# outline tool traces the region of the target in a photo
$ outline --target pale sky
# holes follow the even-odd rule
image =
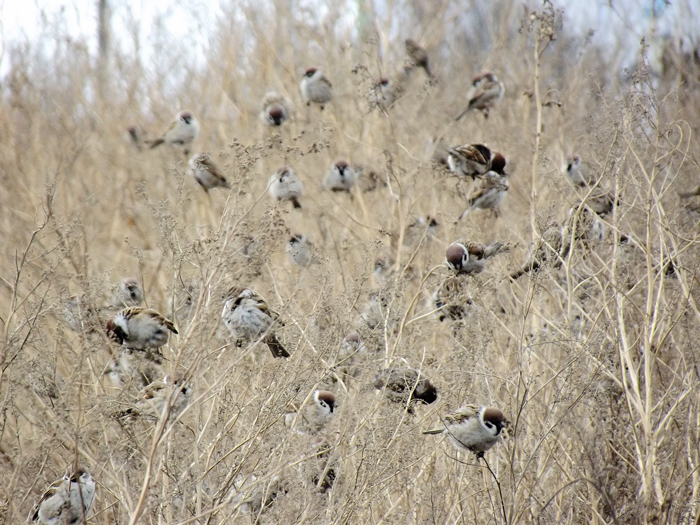
[[[584,33],[592,28],[596,28],[596,39],[600,44],[623,33],[629,36],[631,47],[637,47],[642,36],[650,32],[650,1],[655,1],[660,14],[658,34],[694,35],[696,44],[700,34],[700,3],[695,0],[674,0],[669,6],[660,0],[555,0],[555,4],[565,9],[566,28]],[[153,50],[148,48],[150,33],[159,21],[163,30],[176,39],[188,31],[191,39],[193,34],[200,49],[208,47],[207,38],[221,12],[221,5],[234,0],[109,0],[113,7],[112,24],[115,43],[122,46],[123,51],[129,52],[130,38],[119,39],[120,35],[127,35],[130,28],[138,27],[140,40],[144,45],[144,62],[148,63]],[[61,27],[64,34],[86,36],[91,50],[96,51],[97,0],[0,0],[1,42],[2,48],[9,43],[26,40],[33,42],[41,39],[41,31],[48,26],[56,26],[55,22],[62,20]],[[7,71],[7,62],[4,52],[0,55],[0,77]],[[259,0],[264,5],[268,0]]]

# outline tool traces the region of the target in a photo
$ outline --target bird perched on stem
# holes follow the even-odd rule
[[[76,525],[87,522],[85,520],[93,505],[95,498],[95,482],[88,470],[83,467],[78,467],[73,473],[69,469],[63,477],[55,482],[47,489],[33,509],[29,521],[46,525]]]
[[[276,92],[267,92],[262,100],[262,111],[260,115],[261,120],[268,126],[281,126],[289,117],[289,104],[286,98]]]
[[[326,104],[331,101],[333,97],[332,86],[331,82],[326,77],[320,69],[313,67],[306,71],[300,83],[301,96],[308,107],[311,103],[318,104],[322,111]]]
[[[221,188],[230,189],[231,187],[221,171],[213,162],[208,154],[202,153],[193,155],[188,162],[191,175],[204,190],[207,194],[212,188]]]
[[[461,243],[459,242],[452,243],[446,250],[446,260],[448,267],[460,274],[469,274],[482,272],[485,268],[487,259],[501,253],[508,251],[510,247],[499,241],[495,241],[487,246],[474,242]]]
[[[273,329],[275,324],[280,323],[278,314],[270,309],[264,299],[254,291],[246,288],[232,287],[229,291],[227,300],[223,309],[221,316],[229,331],[238,344],[245,341],[253,342],[262,337],[274,358],[287,358],[291,356],[277,339]]]
[[[132,307],[121,310],[112,319],[108,321],[105,328],[109,336],[118,343],[134,350],[143,350],[160,348],[168,342],[169,332],[178,334],[174,324],[155,310],[142,307]]]
[[[299,199],[304,194],[304,188],[302,182],[293,170],[289,167],[281,167],[270,177],[269,195],[278,201],[287,200],[292,202],[294,208],[302,208]]]
[[[150,148],[152,149],[162,144],[167,143],[172,145],[183,146],[185,154],[189,155],[188,146],[195,140],[199,133],[200,127],[198,122],[191,112],[187,111],[180,111],[175,117],[169,128],[165,131],[161,137],[150,142]]]
[[[433,76],[430,69],[427,51],[414,40],[410,38],[405,40],[405,49],[408,56],[415,66],[423,68],[428,76],[428,77],[432,78]]]
[[[448,439],[457,450],[469,451],[475,453],[479,458],[483,457],[484,453],[494,446],[500,437],[501,431],[507,423],[502,411],[496,408],[472,405],[465,405],[453,413],[444,417],[444,427],[423,432],[428,435],[447,433]]]
[[[469,99],[468,106],[456,117],[456,121],[460,120],[465,114],[472,110],[481,110],[486,118],[488,118],[489,110],[502,99],[504,92],[504,88],[503,83],[499,82],[495,74],[490,71],[486,71],[473,78],[472,83],[472,87],[469,93]]]

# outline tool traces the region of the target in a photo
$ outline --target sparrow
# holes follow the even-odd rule
[[[499,206],[504,199],[509,188],[509,184],[506,175],[500,175],[494,171],[489,171],[478,180],[478,183],[471,193],[468,198],[468,206],[458,220],[463,220],[469,211],[477,209],[489,210],[493,210],[496,216],[499,217]]]
[[[111,306],[121,308],[133,306],[139,306],[144,300],[144,293],[140,283],[135,277],[125,277],[120,283],[113,293],[110,300]]]
[[[364,166],[356,166],[354,167],[357,178],[357,184],[359,189],[364,193],[372,192],[379,188],[386,187],[387,185],[386,180],[382,178],[378,172],[372,168]]]
[[[118,312],[106,325],[106,330],[109,336],[118,343],[134,350],[158,349],[167,343],[170,332],[178,334],[174,324],[155,310],[142,307],[129,307]]]
[[[353,365],[358,359],[366,353],[366,348],[364,343],[361,338],[357,333],[353,332],[344,337],[339,347],[334,365],[332,365],[332,369],[343,376],[346,380],[351,377],[356,377],[360,372],[359,368]]]
[[[375,375],[374,387],[379,390],[384,390],[385,395],[390,401],[404,404],[414,402],[419,402],[427,404],[431,404],[437,400],[437,390],[430,380],[422,376],[418,370],[406,367],[392,367],[379,372]]]
[[[371,93],[370,102],[371,105],[376,105],[383,108],[387,108],[393,104],[398,97],[392,81],[387,76],[382,76],[376,84],[375,84]]]
[[[487,173],[491,168],[492,161],[494,157],[493,153],[485,144],[466,144],[459,146],[453,146],[448,148],[448,155],[447,160],[450,170],[459,177],[465,176],[474,179],[480,175]]]
[[[469,102],[467,108],[456,117],[456,121],[460,120],[466,113],[472,110],[481,110],[486,118],[488,118],[489,110],[502,99],[504,92],[504,87],[503,83],[498,81],[497,77],[491,71],[486,71],[473,78],[472,83],[472,88],[469,94]]]
[[[307,240],[306,236],[302,234],[293,234],[287,244],[286,249],[291,263],[303,267],[308,267],[314,262],[313,260],[312,245]]]
[[[681,191],[677,192],[679,197],[683,199],[684,198],[688,198],[700,195],[700,185],[693,187],[690,191]]]
[[[482,406],[466,405],[451,414],[444,417],[444,427],[423,432],[428,435],[447,433],[448,439],[457,450],[469,451],[475,453],[479,458],[483,457],[484,453],[494,446],[500,437],[501,431],[507,423],[502,411],[496,408]]]
[[[571,248],[571,241],[580,241],[589,247],[593,244],[599,243],[603,241],[605,232],[605,226],[599,215],[595,213],[592,209],[585,205],[580,207],[576,206],[569,209],[567,219],[562,230],[562,247],[559,254],[563,258],[567,256]]]
[[[267,344],[274,358],[287,358],[291,356],[277,339],[272,329],[275,323],[279,323],[278,314],[271,310],[263,298],[252,290],[238,287],[234,287],[229,290],[228,297],[222,312],[221,316],[225,324],[235,341],[239,344],[244,341],[251,342],[263,337],[263,341]]]
[[[126,347],[122,347],[119,351],[118,355],[112,358],[105,368],[104,373],[111,381],[114,386],[121,389],[130,384],[133,384],[139,388],[145,387],[164,375],[163,366],[165,359],[158,349],[147,349],[144,351],[136,351]]]
[[[574,155],[567,158],[564,168],[564,173],[573,184],[578,187],[585,187],[594,183],[595,179],[589,171],[587,166],[582,162],[579,155]]]
[[[48,525],[76,525],[85,523],[84,519],[89,514],[95,499],[95,482],[85,467],[79,467],[73,472],[68,471],[63,477],[52,484],[45,492],[30,514],[29,520],[33,522]]]
[[[449,268],[456,271],[459,274],[469,274],[482,272],[485,268],[487,259],[499,253],[508,251],[509,247],[498,241],[494,241],[490,245],[486,246],[476,242],[468,242],[464,244],[457,242],[452,243],[446,250],[446,262]]]
[[[223,188],[230,189],[231,187],[221,171],[213,162],[207,153],[199,153],[192,156],[188,161],[189,171],[191,175],[204,190],[208,194],[209,190],[216,188]]]
[[[321,430],[328,422],[333,417],[336,406],[336,399],[332,392],[324,390],[316,390],[313,395],[313,403],[305,405],[301,411],[296,407],[292,407],[295,411],[286,413],[284,421],[286,426],[294,429],[300,433],[315,433]]]
[[[405,49],[408,56],[415,66],[423,68],[428,76],[428,77],[432,78],[433,76],[430,70],[428,56],[426,50],[416,43],[413,39],[410,38],[405,40]]]
[[[325,76],[320,69],[313,67],[306,71],[300,83],[301,96],[308,107],[313,103],[318,104],[323,111],[324,105],[330,101],[333,96],[331,82]]]
[[[280,493],[287,493],[288,489],[284,481],[277,474],[266,483],[259,482],[255,476],[251,476],[246,479],[239,479],[234,482],[237,494],[231,501],[231,505],[237,508],[240,508],[243,514],[256,516],[256,520],[263,511],[272,505]]]
[[[562,262],[562,227],[558,224],[554,223],[546,226],[540,235],[538,241],[534,244],[530,246],[526,259],[521,268],[510,274],[511,279],[517,279],[526,273],[538,270],[546,264],[551,262],[553,267],[559,267]]]
[[[465,288],[465,280],[454,276],[445,280],[438,288],[433,296],[433,301],[438,313],[438,318],[442,323],[446,319],[456,321],[464,319],[467,315],[467,307],[472,304],[472,298]]]
[[[355,170],[344,160],[339,160],[330,167],[327,173],[323,183],[324,186],[327,190],[335,192],[345,192],[350,193],[357,180],[357,176]]]
[[[141,390],[137,404],[136,412],[131,411],[127,411],[134,415],[136,414],[143,415],[150,417],[160,418],[169,402],[170,404],[169,419],[172,420],[184,411],[187,406],[191,403],[193,395],[193,389],[191,385],[185,381],[185,377],[181,373],[176,373],[171,376],[166,375],[163,379],[159,379],[154,381]]]
[[[393,268],[394,262],[388,257],[378,257],[375,261],[373,269],[373,275],[376,285],[382,285],[388,282],[393,275],[392,266]]]
[[[424,240],[433,240],[440,224],[436,219],[430,215],[424,216],[419,216],[406,226],[404,234],[403,245],[413,250],[418,244]],[[400,239],[400,232],[390,232],[390,244],[393,250],[398,249],[398,243]]]
[[[290,167],[281,167],[271,176],[270,180],[269,193],[271,197],[278,201],[285,200],[290,200],[295,208],[301,208],[298,198],[303,195],[304,191],[302,182]]]
[[[281,126],[289,117],[289,103],[283,96],[276,92],[267,92],[262,100],[262,111],[260,115],[261,120],[268,126]]]
[[[150,148],[152,149],[164,143],[175,145],[182,145],[185,149],[185,154],[189,153],[188,147],[199,134],[200,128],[198,121],[189,111],[180,111],[175,117],[168,130],[164,132],[160,138],[151,141]]]

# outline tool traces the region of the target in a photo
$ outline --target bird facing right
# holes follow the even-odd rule
[[[198,122],[191,112],[187,111],[180,111],[175,117],[169,128],[165,131],[161,137],[150,142],[150,148],[152,149],[164,143],[175,145],[184,146],[186,155],[188,152],[188,146],[195,140],[199,133],[200,127]]]
[[[277,339],[271,328],[277,322],[278,315],[270,309],[264,299],[255,292],[249,289],[233,287],[228,293],[228,297],[221,315],[225,325],[237,343],[246,342],[253,342],[264,335],[264,341],[268,346],[274,358],[287,358],[291,356]]]
[[[502,82],[499,82],[495,74],[490,71],[486,71],[473,78],[472,84],[472,88],[469,93],[469,100],[467,108],[457,116],[455,120],[459,120],[467,113],[472,110],[481,110],[485,118],[488,118],[489,110],[502,99],[504,92],[504,86]]]
[[[496,444],[500,436],[502,429],[506,426],[507,422],[501,410],[491,407],[471,405],[465,405],[455,412],[444,417],[444,427],[423,432],[429,435],[447,433],[449,441],[456,449],[473,452],[479,457],[483,457],[484,453]]]
[[[203,153],[193,155],[189,160],[188,165],[192,176],[207,194],[212,188],[222,188],[231,189],[230,185],[221,171],[213,162],[208,154]]]
[[[56,481],[47,489],[32,511],[30,518],[31,522],[47,525],[77,525],[84,522],[84,518],[89,514],[95,499],[95,482],[88,471],[84,467],[80,467],[73,473],[67,472],[62,479]]]

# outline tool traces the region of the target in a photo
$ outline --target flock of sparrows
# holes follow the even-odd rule
[[[143,306],[144,294],[137,278],[123,278],[105,308],[98,312],[87,312],[79,297],[66,304],[65,320],[76,332],[84,329],[85,316],[92,313],[105,320],[103,327],[117,348],[104,373],[120,388],[135,384],[141,389],[136,405],[120,413],[118,417],[137,417],[174,422],[191,403],[195,392],[190,378],[177,372],[166,376],[161,348],[167,343],[171,334],[179,334],[175,324],[157,311]],[[585,202],[569,213],[569,221],[531,250],[521,268],[510,275],[513,279],[566,256],[567,238],[572,227],[578,227],[578,235],[593,242],[602,235],[602,218],[613,209],[617,199],[602,191],[593,191],[596,181],[579,156],[573,156],[563,171],[575,187],[591,191]],[[477,143],[447,147],[444,162],[452,173],[473,183],[461,221],[472,210],[492,210],[496,217],[509,188],[506,156],[486,145]],[[222,302],[221,320],[235,346],[265,344],[274,358],[288,358],[292,356],[275,334],[284,321],[257,292],[243,286],[231,286]],[[442,419],[440,427],[423,434],[444,434],[454,448],[481,456],[496,444],[509,423],[501,410],[491,406],[466,404]],[[31,520],[46,524],[80,523],[89,512],[95,498],[95,482],[84,466],[69,472],[46,492],[31,515]],[[433,301],[441,319],[461,319],[463,307],[448,300],[452,293],[469,276],[484,271],[489,259],[509,250],[509,246],[497,240],[487,245],[472,241],[455,241],[446,248],[445,265],[454,273],[437,291]],[[438,399],[436,386],[414,368],[394,366],[377,372],[373,384],[388,400],[405,405],[410,413],[416,403],[431,404]],[[298,433],[317,434],[334,416],[338,407],[334,392],[316,389],[301,405],[292,404],[284,416],[284,424]],[[386,109],[399,97],[413,68],[420,67],[433,79],[426,50],[409,38],[405,43],[408,61],[393,81],[383,76],[376,87],[376,100]],[[481,111],[486,117],[503,96],[505,87],[491,71],[477,75],[468,94],[468,105],[455,119],[460,120],[469,110]],[[191,111],[179,111],[170,127],[157,139],[148,142],[152,149],[162,144],[182,147],[187,155],[201,128]],[[268,190],[274,201],[289,201],[294,208],[302,208],[303,182],[290,166],[282,166],[270,176]],[[333,100],[333,85],[319,68],[308,68],[298,85],[304,102],[322,109]],[[205,191],[232,187],[207,153],[196,153],[187,160],[190,174]],[[358,357],[367,351],[358,333],[350,333],[342,340],[333,369],[339,376],[349,378],[359,375]],[[341,159],[330,165],[322,184],[329,191],[351,194],[360,178],[360,170]],[[291,117],[290,105],[286,98],[273,91],[263,97],[260,119],[267,126],[281,126]],[[314,263],[313,251],[305,235],[294,233],[285,248],[292,263],[305,268]],[[387,318],[388,301],[382,291],[372,295],[361,318],[371,329]],[[432,235],[438,223],[433,217],[420,218],[406,229],[403,242],[410,243],[414,227],[419,238]],[[390,286],[391,260],[379,259],[374,269],[375,281]]]

